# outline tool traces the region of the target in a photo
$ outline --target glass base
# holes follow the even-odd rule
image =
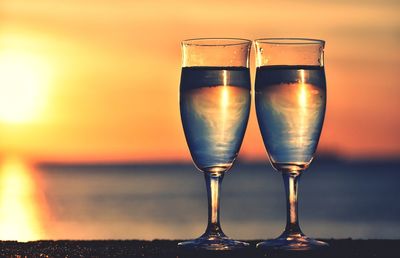
[[[230,239],[231,238],[225,237],[201,237],[194,240],[187,241],[178,243],[178,247],[190,250],[200,250],[221,251],[238,250],[249,246],[249,243],[244,242]]]
[[[292,235],[283,235],[275,239],[268,240],[258,243],[257,246],[258,249],[267,250],[272,250],[293,251],[305,251],[318,250],[326,248],[329,246],[327,243],[310,238],[301,234],[294,234]]]

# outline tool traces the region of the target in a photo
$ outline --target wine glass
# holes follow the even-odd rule
[[[257,244],[257,248],[266,249],[291,250],[310,250],[328,246],[326,243],[312,239],[304,235],[300,228],[298,218],[297,191],[298,182],[301,175],[309,166],[314,156],[322,128],[326,106],[326,84],[323,55],[324,46],[325,42],[321,40],[293,38],[267,38],[255,40],[257,65],[255,89],[255,98],[257,118],[262,137],[272,165],[274,169],[282,173],[286,192],[287,206],[287,221],[285,231],[276,239],[265,241]]]
[[[227,237],[221,229],[219,217],[219,200],[221,185],[225,172],[229,170],[238,154],[245,132],[248,120],[251,100],[250,89],[249,56],[251,41],[244,39],[220,38],[185,39],[182,43],[182,52],[183,60],[180,87],[180,106],[181,118],[187,143],[194,163],[198,169],[204,173],[208,198],[208,223],[205,233],[195,240],[178,243],[180,247],[192,249],[219,250],[231,250],[246,247],[248,243],[233,240]]]

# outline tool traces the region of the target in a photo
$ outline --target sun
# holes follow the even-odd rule
[[[0,50],[0,123],[24,123],[35,119],[39,114],[41,109],[43,108],[51,74],[50,70],[44,59],[37,55],[11,49]]]

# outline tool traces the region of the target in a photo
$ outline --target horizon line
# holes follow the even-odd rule
[[[130,166],[160,166],[193,165],[192,160],[139,160],[111,161],[108,160],[104,161],[45,161],[35,162],[34,166],[41,167],[86,167],[99,166],[104,167],[117,166],[121,167]],[[314,158],[315,161],[324,162],[364,162],[368,163],[375,162],[396,162],[400,162],[400,156],[378,157],[367,157],[347,158],[339,155],[333,154],[328,154],[324,153],[319,155]],[[270,163],[269,158],[263,159],[253,159],[239,158],[235,160],[235,164],[255,165],[259,164]]]

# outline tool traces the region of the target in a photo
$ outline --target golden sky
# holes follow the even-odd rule
[[[400,3],[396,1],[344,1],[238,1],[234,0],[172,1],[74,0],[64,1],[42,0],[0,0],[0,153],[16,155],[41,161],[113,161],[190,160],[180,121],[178,98],[181,59],[180,41],[187,38],[204,37],[239,37],[251,39],[263,37],[303,37],[326,39],[326,68],[328,87],[328,102],[326,119],[318,151],[334,151],[346,157],[400,156],[400,90],[398,86],[400,62]],[[240,157],[250,159],[267,159],[253,109]]]

